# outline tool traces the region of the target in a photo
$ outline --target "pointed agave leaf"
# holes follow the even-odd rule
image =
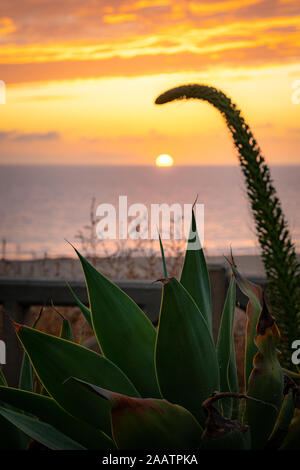
[[[0,367],[0,385],[3,386],[7,386],[7,382],[2,369],[1,364]]]
[[[71,287],[69,283],[66,283],[73,297],[81,311],[88,323],[91,329],[93,330],[92,320],[91,317],[91,313],[88,307],[85,306],[80,300]]]
[[[19,338],[30,359],[36,373],[41,382],[49,394],[66,410],[74,416],[98,427],[107,434],[111,433],[109,414],[109,407],[106,401],[101,402],[86,390],[85,394],[76,384],[62,384],[69,376],[75,375],[84,380],[93,382],[101,386],[109,388],[119,393],[123,393],[134,396],[139,396],[134,386],[121,370],[106,358],[77,344],[41,332],[25,326],[17,325],[15,327]]]
[[[192,414],[181,406],[172,404],[165,400],[157,399],[142,399],[134,398],[112,392],[90,384],[81,382],[82,387],[87,387],[91,390],[98,396],[108,400],[111,404],[111,414],[112,430],[114,439],[118,448],[124,450],[157,450],[198,449],[200,446],[202,429]]]
[[[263,291],[261,287],[254,284],[247,280],[241,275],[233,264],[231,264],[231,268],[235,277],[237,283],[240,289],[249,299],[246,311],[247,321],[246,329],[245,348],[244,376],[245,388],[246,391],[248,388],[248,382],[253,366],[253,360],[258,350],[255,341],[257,323],[262,310],[263,295]]]
[[[269,449],[273,448],[275,449],[279,448],[287,434],[288,434],[289,426],[293,418],[295,408],[294,404],[293,395],[290,391],[284,398],[281,408],[271,435],[270,436],[268,442],[266,446]]]
[[[165,256],[160,234],[159,235],[159,240],[161,253],[163,266],[164,276],[166,278],[168,277],[166,263]]]
[[[219,370],[215,348],[207,324],[191,296],[187,291],[176,279],[172,278],[164,281],[162,304],[160,313],[156,347],[156,368],[158,380],[162,396],[170,402],[180,404],[194,414],[201,424],[204,422],[205,415],[201,407],[202,402],[212,393],[219,388]]]
[[[200,311],[207,322],[209,329],[212,335],[212,306],[210,285],[210,281],[207,267],[202,247],[198,236],[194,211],[192,211],[192,217],[190,233],[183,267],[180,282],[190,294],[196,303]]]
[[[24,435],[12,424],[6,419],[0,415],[0,450],[21,450],[27,448],[24,445]],[[1,387],[7,388],[7,383],[0,366],[0,379]]]
[[[280,450],[295,450],[299,451],[300,435],[300,410],[296,408],[295,413],[288,430],[288,433],[281,447],[280,446]]]
[[[28,437],[7,420],[0,415],[0,428],[1,432],[0,445],[0,450],[20,449],[26,449],[28,442]],[[0,387],[4,389],[8,388],[7,382],[0,365]]]
[[[34,387],[33,380],[33,375],[34,377],[32,366],[28,357],[26,353],[24,351],[23,358],[20,372],[19,383],[19,389],[24,390],[31,391],[32,393]]]
[[[236,285],[235,278],[232,276],[226,298],[222,315],[217,344],[217,355],[219,364],[220,378],[220,386],[221,392],[225,392],[229,391],[234,392],[238,392],[239,390],[237,374],[234,338],[234,319],[236,304]],[[222,401],[222,406],[226,417],[231,418],[233,406],[237,409],[234,410],[234,417],[237,417],[237,412],[238,402],[230,398]]]
[[[28,355],[24,352],[21,366],[18,387],[19,385],[19,389],[24,390],[33,391],[34,389],[34,374],[32,366],[29,359]],[[42,315],[44,308],[44,306],[42,306],[38,315],[33,324],[33,329],[35,329]]]
[[[134,384],[141,395],[148,397],[159,397],[159,392],[155,373],[154,360],[154,352],[156,333],[155,329],[148,318],[132,299],[118,287],[101,274],[76,250],[82,265],[85,275],[91,309],[93,328],[97,337],[102,353],[122,370]]]
[[[73,341],[73,336],[72,329],[70,323],[67,319],[63,319],[61,328],[59,336],[64,339],[65,339],[69,341]]]
[[[52,307],[52,308],[59,316],[62,320],[62,324],[60,329],[59,336],[60,337],[69,341],[73,341],[73,335],[71,326],[70,321],[66,319],[62,313],[56,309],[55,305],[51,301]]]
[[[22,414],[22,412],[17,412],[7,408],[0,403],[0,415],[23,432],[33,439],[39,442],[45,446],[53,450],[84,450],[85,448],[78,443],[66,436],[51,425],[47,424],[27,415]]]
[[[24,412],[32,414],[41,420],[55,427],[64,434],[82,445],[88,449],[98,450],[113,449],[114,445],[111,439],[98,429],[95,428],[71,415],[58,405],[52,398],[25,391],[7,387],[0,387],[0,400],[5,403],[17,408],[21,408]]]
[[[247,401],[246,408],[246,422],[250,425],[253,449],[263,448],[266,444],[270,436],[276,422],[283,399],[283,373],[277,357],[276,345],[280,337],[279,331],[273,317],[269,314],[265,302],[257,326],[257,334],[255,340],[258,350],[253,362],[253,369],[249,379],[248,396],[258,399],[268,404],[268,405],[252,401]]]
[[[1,433],[0,446],[0,451],[5,450],[25,450],[27,445],[24,445],[24,440],[21,431],[12,424],[6,419],[0,415],[0,429]]]
[[[299,450],[300,438],[300,387],[293,383],[292,388],[293,400],[294,410],[294,414],[289,424],[287,418],[291,415],[291,406],[285,416],[285,422],[284,420],[285,430],[287,425],[288,425],[287,433],[280,450]]]

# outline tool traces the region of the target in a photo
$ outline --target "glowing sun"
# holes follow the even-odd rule
[[[173,158],[170,155],[166,154],[160,154],[156,159],[156,166],[161,167],[168,167],[173,166],[174,162]]]

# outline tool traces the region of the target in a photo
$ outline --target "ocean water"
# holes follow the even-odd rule
[[[204,204],[204,245],[209,255],[226,253],[231,245],[235,254],[254,254],[259,252],[250,208],[245,189],[244,178],[238,165],[236,166],[187,166],[164,168],[133,166],[129,167],[103,166],[0,166],[0,233],[2,257],[4,250],[6,258],[27,258],[49,256],[73,256],[72,250],[65,240],[76,241],[75,234],[89,223],[91,201],[94,197],[97,204],[110,203],[118,207],[118,197],[125,194],[128,198],[128,204],[142,203],[148,206],[152,203],[185,204],[193,203],[198,193],[198,203]],[[299,212],[300,198],[300,166],[273,166],[271,170],[274,183],[282,203],[297,251],[300,252],[300,216]]]

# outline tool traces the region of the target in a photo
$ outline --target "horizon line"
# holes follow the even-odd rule
[[[105,163],[40,163],[0,163],[0,167],[19,167],[23,166],[52,167],[59,167],[57,166],[66,167],[86,167],[90,166],[93,167],[97,166],[102,167],[140,167],[155,168],[169,170],[173,168],[182,167],[218,167],[222,166],[227,167],[240,167],[240,162],[232,163],[208,163],[175,164],[169,167],[159,167],[154,164],[128,163],[109,164]],[[270,166],[300,166],[300,162],[272,163],[265,162]]]

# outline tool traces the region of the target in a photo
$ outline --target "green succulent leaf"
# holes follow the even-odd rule
[[[12,424],[5,418],[0,414],[0,432],[1,436],[0,441],[0,450],[24,450],[26,447],[24,438],[25,436]]]
[[[179,404],[192,412],[202,425],[205,417],[201,404],[210,394],[219,389],[219,370],[216,353],[212,338],[206,322],[193,299],[180,282],[173,278],[164,280],[162,304],[160,313],[156,347],[156,367],[158,380],[162,396],[171,402]]]
[[[279,434],[285,438],[280,448],[282,450],[299,450],[300,438],[300,386],[291,380],[290,377],[285,376],[285,392],[287,392],[281,411],[280,415],[283,419],[277,421],[277,427],[275,424],[275,437]]]
[[[278,360],[276,346],[280,337],[279,331],[273,318],[269,313],[265,303],[257,325],[257,332],[255,340],[258,351],[253,360],[253,369],[249,379],[248,396],[255,398],[264,402],[263,404],[253,400],[247,401],[246,408],[246,421],[249,425],[251,430],[252,442],[253,449],[259,449],[264,447],[267,443],[276,422],[283,399],[283,386],[284,382],[282,369]]]
[[[28,355],[24,352],[21,366],[18,385],[19,389],[24,390],[33,391],[34,389],[34,374],[32,366],[29,359]],[[35,329],[42,315],[44,309],[43,305],[38,315],[33,324],[33,328]]]
[[[253,366],[253,360],[258,350],[255,341],[257,323],[262,310],[263,296],[263,292],[262,288],[244,278],[238,271],[235,265],[232,262],[231,267],[237,283],[241,291],[247,296],[249,300],[246,311],[247,321],[246,329],[245,348],[244,376],[245,388],[246,391],[248,388],[248,382]]]
[[[288,430],[288,433],[281,447],[280,446],[280,450],[295,450],[299,451],[300,435],[300,410],[296,409]]]
[[[30,359],[36,373],[39,379],[47,391],[63,408],[76,417],[96,426],[106,433],[110,433],[109,407],[107,402],[98,400],[88,390],[84,391],[75,383],[64,384],[65,380],[72,375],[111,389],[119,393],[123,393],[132,396],[138,397],[139,395],[134,386],[122,371],[109,360],[84,347],[69,341],[49,335],[25,326],[17,325],[15,327],[19,338]]]
[[[98,429],[76,418],[67,412],[56,403],[55,400],[49,397],[17,389],[6,387],[0,387],[0,400],[14,407],[22,409],[24,412],[32,414],[41,420],[55,427],[64,434],[78,442],[86,448],[95,450],[110,449],[115,448],[111,439]]]
[[[0,415],[27,435],[52,450],[84,450],[85,448],[78,443],[66,436],[51,425],[40,421],[36,418],[26,415],[21,412],[17,412],[7,408],[2,404],[0,404]]]
[[[25,449],[29,441],[27,436],[18,429],[6,419],[0,416],[0,432],[1,436],[0,441],[0,450],[9,450],[13,449],[20,450]],[[0,385],[1,389],[8,389],[8,385],[5,377],[2,370],[0,365]]]
[[[161,253],[163,266],[164,277],[166,278],[168,277],[166,263],[165,256],[160,234],[159,235],[159,241]]]
[[[165,400],[157,399],[144,399],[134,398],[114,393],[91,384],[81,382],[81,386],[90,388],[96,395],[109,401],[111,405],[111,414],[112,430],[113,436],[118,448],[124,450],[161,450],[196,449],[200,448],[202,429],[200,425],[189,411],[178,405],[171,404]]]
[[[2,369],[1,364],[0,367],[0,385],[3,386],[7,386],[7,382]]]
[[[192,211],[192,218],[189,239],[185,256],[180,282],[190,294],[196,303],[201,313],[207,322],[209,330],[212,335],[212,306],[210,285],[210,281],[205,258],[198,235],[194,211]]]
[[[29,359],[26,353],[24,351],[21,367],[19,380],[19,384],[18,384],[20,389],[23,390],[33,391],[33,386],[34,388],[33,381],[33,370]]]
[[[221,392],[238,392],[239,390],[237,374],[234,338],[234,320],[236,304],[236,284],[235,279],[232,275],[225,302],[220,325],[217,343],[217,348],[216,346],[220,375],[220,388]],[[232,411],[234,411],[234,417],[236,418],[238,414],[238,404],[237,400],[230,399],[222,400],[221,404],[224,412],[224,416],[231,418],[232,416]]]
[[[134,384],[141,395],[148,397],[160,397],[155,373],[154,360],[154,351],[156,335],[156,331],[149,319],[133,300],[117,286],[102,275],[75,249],[81,262],[85,276],[88,290],[93,325],[102,353],[122,370]]]
[[[80,300],[72,288],[69,283],[66,283],[73,297],[81,311],[83,315],[87,321],[91,329],[93,330],[92,320],[91,317],[91,313],[88,307],[85,306]]]
[[[68,340],[69,341],[73,341],[73,335],[71,325],[68,319],[63,319],[61,328],[59,336],[64,339]]]
[[[73,341],[73,336],[72,329],[70,321],[65,318],[63,314],[58,311],[52,301],[52,307],[55,312],[59,315],[62,320],[61,329],[60,327],[59,337],[60,337],[69,341]]]
[[[285,396],[279,413],[272,432],[270,436],[266,447],[275,449],[279,448],[287,434],[288,434],[289,426],[293,418],[295,408],[294,403],[292,391]]]

